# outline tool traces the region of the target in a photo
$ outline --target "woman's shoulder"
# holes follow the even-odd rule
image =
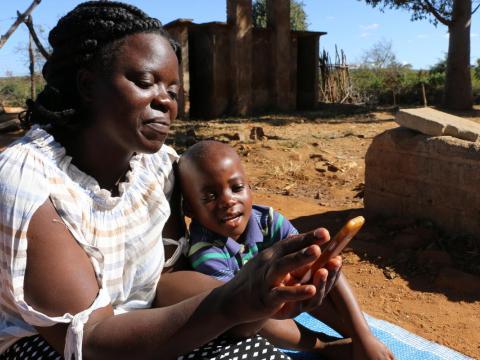
[[[5,180],[12,181],[12,177],[20,176],[23,177],[30,177],[37,181],[41,180],[37,176],[45,174],[45,168],[49,163],[45,148],[42,152],[42,147],[40,143],[46,144],[47,139],[38,136],[41,134],[30,131],[19,139],[8,146],[5,150],[0,153],[0,182],[4,182]]]
[[[49,195],[49,184],[48,180],[51,166],[47,160],[47,158],[34,143],[34,138],[30,137],[31,133],[27,133],[26,135],[10,145],[4,151],[0,153],[0,199],[3,209],[6,207],[11,207],[29,209],[34,204],[38,204],[44,201]]]

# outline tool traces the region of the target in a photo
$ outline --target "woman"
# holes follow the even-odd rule
[[[177,47],[158,22],[135,7],[118,2],[83,2],[60,20],[48,37],[54,51],[42,71],[47,85],[35,102],[29,101],[25,124],[35,124],[25,137],[0,154],[1,246],[0,359],[21,358],[81,358],[107,359],[157,358],[170,359],[178,357],[197,358],[224,356],[233,346],[248,357],[249,339],[237,343],[219,336],[228,331],[233,335],[254,334],[269,317],[285,318],[319,305],[335,280],[342,261],[337,258],[315,274],[311,284],[284,287],[281,280],[296,269],[306,266],[320,256],[319,244],[328,240],[328,233],[323,229],[279,243],[247,264],[234,280],[219,287],[204,276],[190,272],[162,273],[165,258],[162,237],[179,235],[167,232],[166,219],[175,226],[176,210],[170,218],[169,199],[173,191],[173,165],[178,155],[164,144],[171,123],[177,115],[176,101],[179,90]],[[286,358],[262,339],[256,336],[253,340],[269,358]]]

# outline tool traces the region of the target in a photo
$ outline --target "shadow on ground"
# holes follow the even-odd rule
[[[454,238],[445,235],[429,222],[418,220],[399,218],[382,219],[366,216],[363,208],[340,211],[331,211],[320,214],[299,217],[291,220],[292,224],[301,232],[309,231],[320,225],[329,229],[331,234],[335,234],[349,218],[361,215],[365,216],[367,220],[366,224],[348,246],[362,261],[367,261],[376,265],[382,270],[386,279],[392,279],[399,276],[408,282],[410,288],[417,291],[437,293],[443,294],[453,301],[463,301],[472,302],[480,299],[480,289],[471,281],[479,281],[479,272],[480,256],[475,246],[475,241],[468,237]],[[458,246],[459,242],[464,243],[463,249]]]

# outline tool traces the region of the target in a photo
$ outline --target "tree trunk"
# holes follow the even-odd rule
[[[445,105],[448,109],[459,110],[468,110],[472,108],[473,104],[473,99],[470,66],[470,28],[472,5],[472,0],[454,0],[453,4],[452,21],[449,27],[449,45],[447,61],[445,88]]]

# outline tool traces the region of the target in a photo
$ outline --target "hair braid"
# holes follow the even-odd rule
[[[81,116],[83,111],[76,85],[77,74],[79,69],[97,66],[107,69],[113,60],[124,38],[129,35],[144,32],[155,32],[167,38],[180,61],[178,45],[163,28],[161,23],[158,19],[150,17],[135,6],[119,2],[101,0],[84,2],[76,7],[59,20],[56,26],[50,31],[48,40],[53,50],[50,57],[42,69],[42,73],[46,81],[46,85],[35,101],[27,100],[27,110],[22,116],[22,125],[27,128],[33,124],[50,125],[60,130],[74,129],[87,125],[85,117]]]

